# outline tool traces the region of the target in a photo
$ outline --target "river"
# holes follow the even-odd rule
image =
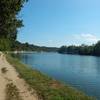
[[[84,92],[90,96],[94,96],[95,97],[99,100],[100,100],[100,57],[90,56],[71,55],[63,54],[53,53],[49,53],[43,52],[45,53],[24,53],[20,54],[20,57],[23,63],[30,65],[33,69],[36,69],[40,71],[57,80],[61,81],[70,85]]]

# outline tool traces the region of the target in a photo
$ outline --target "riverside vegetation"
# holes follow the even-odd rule
[[[21,63],[17,58],[13,58],[9,55],[6,55],[6,57],[8,61],[9,62],[14,66],[16,70],[20,75],[20,77],[24,79],[30,86],[30,90],[31,88],[34,89],[35,89],[38,95],[40,100],[42,99],[43,100],[94,100],[94,98],[87,96],[83,93],[67,85],[65,85],[45,75],[36,70],[34,70],[24,64]]]
[[[87,55],[100,56],[100,41],[97,42],[97,43],[89,46],[84,44],[83,44],[80,46],[70,45],[72,46],[63,46],[60,48],[59,48],[58,52],[62,54],[76,54],[83,55]]]

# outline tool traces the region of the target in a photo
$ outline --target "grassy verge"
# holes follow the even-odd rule
[[[43,74],[38,71],[34,70],[29,67],[28,67],[24,64],[23,64],[17,59],[10,57],[12,56],[7,55],[6,57],[9,63],[13,65],[18,73],[19,73],[21,78],[22,78],[29,84],[31,88],[35,89],[40,99],[45,100],[95,100],[91,97],[87,96],[83,93],[69,86],[61,84],[61,83],[55,80],[54,80],[47,76]]]

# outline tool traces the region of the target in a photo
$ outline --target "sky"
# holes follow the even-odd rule
[[[31,44],[39,45],[40,46],[59,47],[63,45],[78,45],[85,44],[90,45],[97,42],[100,38],[100,0],[29,0],[24,6],[24,7],[20,13],[19,16],[19,18],[23,19],[23,21],[24,27],[19,30],[18,36],[17,40],[24,43],[27,42]]]

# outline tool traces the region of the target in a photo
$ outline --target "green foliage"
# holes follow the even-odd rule
[[[79,54],[82,55],[93,55],[93,52],[94,46],[81,45],[79,48]]]
[[[0,40],[0,51],[3,51],[10,50],[11,45],[11,41],[8,39],[3,38],[1,39]]]
[[[94,52],[93,50],[94,55],[100,56],[100,41],[98,41],[98,42],[94,47]]]
[[[27,43],[21,43],[17,41],[15,41],[13,47],[12,45],[12,50],[25,51],[44,51],[53,52],[51,51],[55,52],[59,49],[55,47],[42,47],[31,44]]]
[[[8,40],[7,40],[5,44],[5,40],[3,40],[3,42],[1,42],[2,37],[4,39],[6,39],[8,39],[12,42],[10,43],[14,43],[11,41],[14,41],[16,39],[17,35],[18,28],[22,27],[23,26],[22,22],[23,21],[19,19],[18,15],[20,11],[23,6],[23,5],[26,0],[0,0],[0,44],[1,45],[0,49],[6,50],[5,49],[7,48],[2,47],[3,44],[5,45],[9,45],[8,42],[9,44]],[[1,43],[3,43],[2,45]]]
[[[7,56],[7,60],[14,66],[20,75],[20,77],[21,77],[29,84],[31,88],[35,89],[40,99],[45,100],[95,100],[92,98],[87,96],[83,93],[67,85],[65,85],[43,74],[42,74],[38,71],[34,70],[18,61],[18,59],[15,59],[10,56]]]
[[[58,51],[60,53],[67,53],[66,49],[67,47],[66,46],[62,46]]]
[[[64,53],[69,54],[73,54],[86,55],[93,55],[100,56],[100,41],[99,41],[95,44],[90,46],[82,44],[81,46],[63,46],[57,51],[60,53],[66,54]]]

